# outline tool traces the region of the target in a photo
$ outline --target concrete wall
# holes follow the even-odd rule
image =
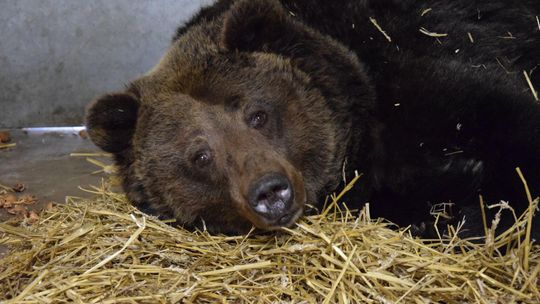
[[[85,105],[94,97],[105,92],[121,89],[125,83],[143,73],[155,64],[169,44],[177,26],[184,22],[203,5],[211,4],[212,0],[101,0],[85,1],[63,0],[0,0],[0,128],[12,128],[34,126],[81,125]]]

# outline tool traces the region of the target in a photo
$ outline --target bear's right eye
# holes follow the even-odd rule
[[[249,117],[248,121],[248,125],[253,128],[258,129],[264,126],[267,120],[267,116],[266,112],[262,111],[259,111],[254,113]]]
[[[212,162],[212,156],[210,152],[211,151],[205,150],[204,151],[200,151],[197,153],[195,155],[193,159],[193,163],[197,166],[202,168],[208,165]]]

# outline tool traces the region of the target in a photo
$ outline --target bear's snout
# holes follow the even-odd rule
[[[254,212],[263,217],[268,221],[277,225],[287,225],[291,218],[291,215],[295,213],[291,209],[294,199],[294,190],[290,182],[286,176],[278,173],[271,173],[264,176],[252,184],[249,189],[248,200],[250,206]]]

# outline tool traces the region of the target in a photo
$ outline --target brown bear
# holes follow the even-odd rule
[[[186,227],[204,226],[212,232],[245,233],[253,226],[268,230],[291,225],[301,216],[307,203],[320,206],[326,195],[339,188],[344,177],[350,179],[356,170],[365,176],[345,200],[350,207],[358,207],[370,200],[374,213],[402,225],[428,222],[430,205],[451,201],[456,207],[455,219],[466,217],[466,228],[475,235],[482,226],[477,206],[480,193],[491,203],[507,199],[521,212],[528,203],[514,167],[522,167],[533,191],[540,191],[540,104],[535,99],[540,80],[536,68],[540,63],[540,34],[535,17],[540,14],[540,1],[524,0],[509,7],[504,0],[475,1],[355,0],[336,1],[290,0],[221,0],[204,9],[178,31],[170,48],[157,65],[145,75],[130,83],[123,92],[105,95],[91,103],[87,111],[87,126],[90,137],[102,149],[114,154],[127,196],[139,208],[153,214],[173,218]]]

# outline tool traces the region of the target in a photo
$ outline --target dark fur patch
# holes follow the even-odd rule
[[[275,42],[287,36],[287,17],[284,11],[277,1],[269,0],[254,0],[250,1],[238,1],[226,14],[221,38],[223,46],[230,50],[239,50],[252,51],[260,49],[264,49],[265,44],[269,42]]]

